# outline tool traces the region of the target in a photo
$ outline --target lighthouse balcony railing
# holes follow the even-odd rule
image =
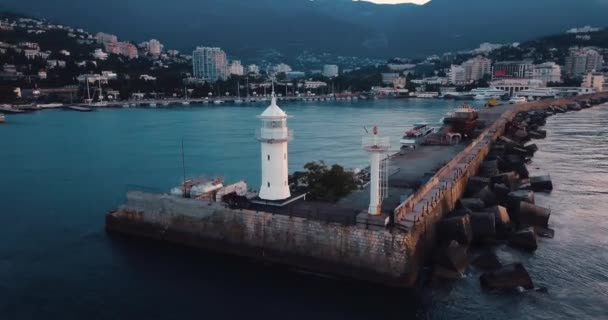
[[[256,135],[257,140],[264,142],[280,142],[289,141],[293,140],[294,135],[293,130],[286,130],[268,129],[262,128],[257,130]]]
[[[362,148],[368,151],[386,151],[391,148],[390,142],[390,138],[388,137],[368,136],[364,136],[362,139]]]

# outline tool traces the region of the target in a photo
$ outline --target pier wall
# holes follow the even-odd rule
[[[409,263],[409,234],[401,232],[393,232],[389,229],[374,230],[358,227],[263,212],[229,209],[215,203],[211,204],[159,194],[153,194],[134,191],[128,194],[126,205],[106,216],[106,226],[109,231],[153,238],[161,240],[233,254],[256,258],[320,272],[324,272],[397,286],[401,283],[395,280],[406,277],[406,270]]]

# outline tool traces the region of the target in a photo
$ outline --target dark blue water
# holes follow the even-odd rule
[[[513,295],[480,292],[473,269],[468,278],[433,291],[429,298],[416,299],[407,293],[297,274],[239,259],[157,244],[110,237],[103,231],[104,213],[121,202],[128,185],[132,183],[165,191],[181,180],[181,139],[184,139],[188,175],[222,175],[228,180],[244,178],[257,185],[259,172],[259,149],[254,134],[263,105],[252,106],[193,107],[170,110],[110,110],[91,113],[52,111],[22,116],[9,116],[7,124],[0,126],[0,319],[175,319],[254,317],[306,319],[315,318],[461,318],[554,318],[565,317],[600,318],[607,305],[606,208],[604,204],[608,190],[606,108],[559,116],[549,121],[549,139],[539,143],[541,149],[534,164],[552,174],[557,188],[551,196],[539,196],[539,202],[555,208],[551,223],[557,232],[556,239],[543,241],[535,255],[521,255],[502,248],[501,257],[524,260],[538,286],[550,287],[547,295],[528,293]],[[290,170],[296,170],[309,160],[323,160],[351,167],[365,167],[367,158],[360,148],[360,138],[364,126],[380,125],[380,130],[391,136],[395,145],[403,131],[414,122],[425,119],[435,123],[455,103],[434,101],[393,101],[320,104],[290,104],[283,107],[291,115],[290,126],[296,132],[296,140],[290,144]],[[571,149],[568,157],[563,157],[560,152],[565,146]]]

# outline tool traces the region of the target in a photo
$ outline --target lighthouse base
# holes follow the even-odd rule
[[[260,197],[251,200],[250,202],[256,204],[272,206],[278,207],[282,207],[301,199],[305,199],[307,193],[300,193],[302,194],[297,194],[293,195],[286,199],[280,200],[266,200],[259,198]]]

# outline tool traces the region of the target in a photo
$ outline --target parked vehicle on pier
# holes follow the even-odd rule
[[[414,124],[413,128],[407,131],[400,141],[402,147],[414,147],[418,144],[420,144],[425,137],[435,132],[435,128],[430,127],[428,122],[421,122]]]

